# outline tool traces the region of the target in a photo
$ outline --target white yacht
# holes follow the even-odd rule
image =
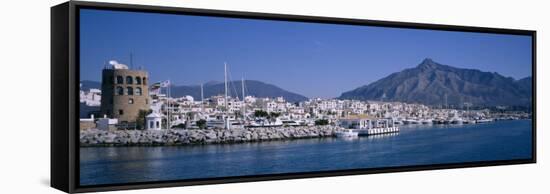
[[[284,119],[282,120],[281,121],[283,126],[300,126],[301,124],[296,121],[288,119]]]
[[[414,119],[407,119],[402,122],[405,124],[419,124],[420,122],[418,120]]]
[[[479,119],[475,121],[477,122],[475,123],[485,123],[492,122],[495,120],[491,119]]]
[[[463,124],[463,119],[459,117],[455,117],[451,120],[451,124]]]
[[[357,137],[359,133],[357,132],[355,132],[351,129],[344,129],[346,130],[336,132],[336,137]]]
[[[432,124],[433,122],[433,120],[431,119],[425,119],[421,120],[421,123],[424,124]]]

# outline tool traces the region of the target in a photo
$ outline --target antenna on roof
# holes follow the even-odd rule
[[[133,69],[133,54],[134,53],[130,52],[130,69]]]

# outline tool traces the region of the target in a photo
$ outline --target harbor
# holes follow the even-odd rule
[[[489,161],[528,158],[532,150],[531,143],[531,120],[507,120],[482,124],[470,125],[411,125],[399,127],[401,132],[348,138],[321,137],[300,139],[219,144],[199,144],[191,146],[96,146],[80,148],[80,172],[81,184],[86,185],[143,181],[156,181],[255,175],[304,172],[315,170],[337,170],[434,164],[438,164],[479,161]]]
[[[173,84],[170,80],[149,84],[148,72],[142,69],[133,69],[112,59],[103,71],[104,80],[100,89],[96,88],[80,91],[80,102],[86,107],[99,107],[99,110],[86,112],[86,117],[80,119],[80,145],[88,146],[120,145],[124,146],[155,145],[175,145],[235,143],[325,137],[346,137],[365,136],[389,133],[398,133],[401,127],[415,125],[471,125],[489,123],[505,120],[531,119],[531,114],[520,110],[516,110],[503,106],[490,108],[474,107],[468,102],[459,106],[445,104],[434,106],[412,103],[370,100],[366,101],[331,98],[311,98],[295,102],[288,101],[285,97],[260,97],[249,95],[247,82],[243,77],[240,81],[231,80],[227,63],[223,64],[224,74],[223,93],[205,97],[203,84],[200,85],[200,100],[196,100],[193,96],[172,97]]]

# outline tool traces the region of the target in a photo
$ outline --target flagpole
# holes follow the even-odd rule
[[[165,104],[166,108],[166,125],[168,125],[168,119],[169,115],[168,108],[168,88],[165,88],[165,96],[166,106]],[[160,83],[161,90],[162,92],[162,88],[164,87],[164,82],[162,81]]]
[[[167,111],[167,115],[166,113],[167,119],[166,123],[167,127],[166,125],[167,129],[166,127],[167,130],[169,125],[170,120],[169,122],[170,114],[170,109],[169,94],[169,89],[170,88],[166,87],[166,95]]]
[[[167,89],[168,97],[168,120],[167,125],[168,123],[167,129],[170,129],[171,119],[171,104],[170,100],[171,96],[170,81],[168,79],[168,85],[167,83],[168,91]]]

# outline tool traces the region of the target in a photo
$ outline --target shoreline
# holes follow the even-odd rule
[[[280,141],[296,139],[318,138],[335,137],[335,133],[344,128],[333,126],[301,126],[299,127],[281,127],[259,128],[235,129],[230,130],[218,129],[205,129],[195,130],[175,129],[155,131],[151,130],[120,130],[106,131],[95,129],[89,129],[80,131],[80,147],[102,147],[137,146],[182,146],[195,145],[218,144],[227,144],[270,141]]]
[[[276,127],[256,128],[234,129],[230,130],[220,129],[201,129],[193,130],[181,129],[159,130],[113,130],[109,131],[94,129],[81,130],[80,133],[79,143],[80,147],[137,147],[141,146],[145,147],[154,146],[186,146],[216,144],[231,144],[261,142],[274,141],[286,141],[300,139],[323,138],[336,138],[336,132],[344,130],[344,128],[336,126],[291,126],[287,127]],[[475,124],[423,124],[407,125],[399,126],[404,128],[415,127],[442,126],[477,125],[486,123],[477,123]],[[518,119],[521,120],[532,120],[530,119]],[[499,120],[491,123],[503,121]]]

